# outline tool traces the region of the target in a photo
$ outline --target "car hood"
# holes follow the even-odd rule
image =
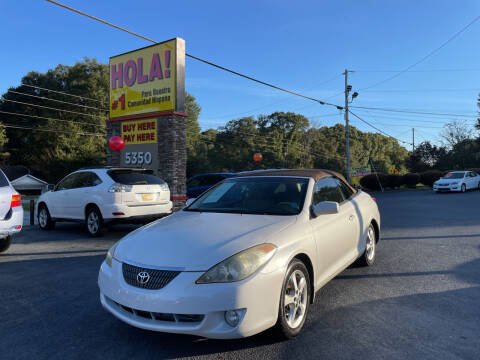
[[[204,271],[223,260],[243,250],[268,241],[278,233],[296,222],[297,216],[244,215],[236,214],[181,211],[143,227],[129,234],[118,243],[114,256],[118,260],[148,266],[164,268],[179,268],[189,271]]]
[[[464,179],[444,179],[442,178],[438,180],[437,179],[436,184],[451,184],[455,182],[460,182]]]

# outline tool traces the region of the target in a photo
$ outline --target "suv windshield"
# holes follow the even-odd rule
[[[164,184],[165,182],[160,178],[152,174],[152,172],[148,170],[124,169],[119,170],[110,170],[106,173],[116,182],[125,185],[136,185],[159,184]]]
[[[228,179],[213,188],[198,199],[184,211],[231,213],[276,215],[296,215],[300,213],[303,207],[306,192],[308,184],[308,179],[302,178],[274,177],[247,177],[243,178],[238,178]]]
[[[464,178],[464,174],[463,172],[461,173],[451,172],[453,173],[449,173],[444,176],[445,179],[459,179]]]

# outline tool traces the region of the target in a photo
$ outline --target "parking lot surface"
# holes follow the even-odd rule
[[[136,227],[124,225],[115,227],[103,238],[91,239],[80,224],[58,224],[55,231],[43,232],[36,227],[27,227],[14,239],[12,247],[0,257],[0,359],[120,359],[207,358],[238,359],[470,359],[480,359],[480,218],[479,213],[480,191],[463,194],[438,194],[428,191],[412,191],[376,194],[382,217],[382,239],[379,244],[376,264],[369,268],[349,268],[324,287],[318,294],[303,332],[292,341],[277,341],[267,332],[246,339],[222,341],[195,337],[151,332],[135,328],[121,322],[102,309],[98,299],[97,274],[106,252],[113,243]]]

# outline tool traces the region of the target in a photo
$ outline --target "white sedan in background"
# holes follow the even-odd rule
[[[440,179],[433,184],[433,188],[434,192],[447,191],[466,192],[467,190],[476,189],[480,189],[480,175],[472,171],[454,171],[448,173]]]
[[[330,171],[314,170],[278,170],[259,173],[244,173],[240,176],[227,179],[215,186],[181,211],[134,231],[112,246],[100,269],[98,281],[102,306],[121,320],[136,327],[156,331],[189,334],[212,338],[234,338],[250,336],[272,327],[283,337],[290,338],[297,335],[304,325],[310,305],[314,300],[315,292],[356,260],[365,265],[373,265],[376,254],[376,245],[380,235],[380,216],[376,203],[368,194],[351,188],[339,174]]]

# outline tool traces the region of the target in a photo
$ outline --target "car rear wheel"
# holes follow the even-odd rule
[[[92,206],[87,210],[86,219],[86,224],[87,230],[92,237],[98,237],[103,235],[105,228],[102,215],[101,214],[98,208]]]
[[[39,225],[42,230],[50,230],[54,228],[55,226],[55,221],[53,221],[47,208],[46,205],[41,204],[39,208],[37,218],[38,216],[38,221]]]
[[[467,185],[463,184],[461,186],[461,192],[464,193],[466,192],[466,186]]]
[[[310,283],[309,274],[303,262],[296,259],[289,265],[283,285],[280,300],[278,319],[274,329],[281,338],[292,338],[299,334],[303,327],[307,316],[310,303]]]
[[[0,253],[5,251],[10,247],[11,241],[11,236],[7,236],[7,237],[0,239]]]
[[[370,224],[369,229],[368,227],[366,242],[366,247],[364,252],[360,258],[358,260],[359,265],[364,266],[371,266],[374,264],[376,257],[376,235],[375,230],[372,224]]]

